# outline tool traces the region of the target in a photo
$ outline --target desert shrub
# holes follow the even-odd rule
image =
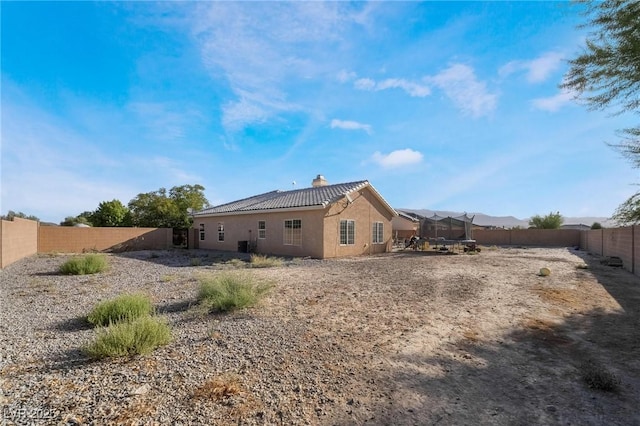
[[[62,264],[59,269],[62,274],[71,275],[82,275],[99,273],[107,269],[108,265],[107,259],[104,255],[96,254],[88,254],[86,255],[73,257]]]
[[[620,382],[619,378],[609,371],[603,366],[591,360],[590,360],[583,363],[580,367],[583,379],[590,388],[603,391],[612,392],[616,391],[618,389]]]
[[[233,258],[224,263],[226,264],[236,268],[242,268],[246,267],[246,262],[240,259],[236,258]]]
[[[140,294],[124,294],[112,299],[98,303],[88,315],[87,320],[92,324],[96,326],[106,326],[110,324],[125,321],[129,321],[134,320],[140,317],[147,316],[151,314],[153,310],[152,304],[150,300],[147,296]]]
[[[211,311],[229,311],[254,306],[270,289],[272,285],[268,283],[264,283],[256,282],[252,276],[247,274],[233,274],[228,273],[219,275],[200,278],[200,286],[198,296],[199,303],[207,309]]]
[[[282,266],[283,262],[281,258],[274,257],[270,257],[265,255],[256,254],[252,254],[250,258],[250,263],[251,267],[256,268],[262,268],[275,267]]]
[[[171,339],[171,332],[169,326],[163,321],[155,317],[149,316],[144,316],[134,320],[117,323],[111,325],[105,328],[100,329],[95,340],[85,347],[85,351],[90,357],[98,359],[109,357],[118,357],[150,353],[157,347],[168,344]]]
[[[196,257],[190,259],[190,265],[193,266],[201,266],[202,262],[202,261],[200,258]]]
[[[193,393],[194,398],[197,398],[213,400],[222,400],[238,394],[242,393],[242,385],[240,379],[237,375],[228,374],[219,377],[211,378],[195,389]]]

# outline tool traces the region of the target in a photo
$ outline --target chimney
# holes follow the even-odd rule
[[[316,178],[312,180],[312,186],[315,187],[327,186],[329,184],[328,183],[324,177],[323,175],[318,174]]]

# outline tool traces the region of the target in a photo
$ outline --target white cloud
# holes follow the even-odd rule
[[[356,89],[363,90],[375,90],[376,86],[376,82],[374,80],[367,78],[362,78],[355,81],[354,86]]]
[[[375,80],[368,78],[362,78],[354,81],[354,87],[359,90],[378,91],[397,88],[403,90],[412,97],[427,97],[432,92],[428,86],[419,84],[405,79],[392,78],[377,82]]]
[[[497,99],[497,95],[489,92],[484,82],[478,80],[473,69],[467,65],[459,64],[455,64],[434,76],[424,78],[424,80],[433,84],[443,90],[446,96],[462,111],[475,117],[478,117],[490,114],[496,107]]]
[[[408,148],[406,149],[393,151],[386,155],[376,151],[372,156],[372,160],[376,163],[385,168],[397,168],[420,163],[423,158],[423,154]]]
[[[204,117],[201,113],[196,110],[188,108],[183,105],[178,106],[160,102],[138,102],[134,101],[127,105],[127,110],[136,116],[135,122],[146,132],[149,138],[156,140],[163,140],[174,141],[181,140],[185,138],[189,129],[193,127],[195,123],[202,121]]]
[[[354,80],[357,76],[356,72],[351,71],[342,70],[338,73],[337,77],[337,80],[342,83],[345,83],[349,81]]]
[[[432,92],[428,86],[422,85],[402,79],[387,79],[377,84],[377,89],[382,90],[390,88],[399,88],[403,90],[413,97],[423,97],[427,96]]]
[[[239,99],[224,106],[222,122],[227,131],[235,131],[252,123],[264,121],[279,114],[301,110],[313,110],[316,105],[304,105],[292,99],[296,94],[288,89],[291,83],[310,81],[329,75],[335,75],[335,63],[331,60],[342,42],[341,35],[348,26],[367,20],[365,11],[337,2],[200,2],[190,17],[190,28],[199,48],[202,60],[214,80],[226,79],[232,91]],[[355,74],[345,71],[337,75],[338,80],[355,79]]]
[[[531,83],[539,83],[548,79],[550,75],[560,67],[563,59],[563,54],[556,52],[548,52],[532,60],[528,61],[524,61],[518,60],[509,62],[499,69],[499,74],[501,77],[505,77],[520,71],[525,71],[527,81]]]
[[[576,95],[575,93],[570,91],[562,90],[557,94],[553,96],[544,98],[537,98],[532,100],[531,102],[534,108],[545,111],[554,112],[558,111],[561,108],[570,103],[575,99]]]
[[[362,130],[371,135],[372,130],[371,126],[367,124],[360,123],[355,121],[341,120],[337,119],[333,119],[330,124],[331,128],[337,128],[345,130]]]

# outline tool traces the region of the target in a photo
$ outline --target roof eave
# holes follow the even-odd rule
[[[359,186],[354,188],[346,193],[344,195],[349,194],[360,190],[366,187],[369,187],[374,195],[378,200],[380,202],[392,213],[392,216],[398,216],[398,212],[389,204],[375,188],[370,182],[366,181],[365,183]]]
[[[261,214],[305,211],[315,210],[319,210],[323,209],[327,207],[327,203],[320,205],[306,206],[298,207],[278,208],[268,209],[250,210],[234,211],[214,213],[210,213],[194,214],[192,218],[214,217],[233,216],[242,215]]]

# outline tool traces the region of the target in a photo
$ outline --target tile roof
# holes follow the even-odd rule
[[[310,207],[325,207],[337,201],[349,193],[369,185],[367,180],[337,184],[286,191],[277,190],[224,204],[204,209],[194,214],[194,216],[202,216],[220,214],[258,211]]]

